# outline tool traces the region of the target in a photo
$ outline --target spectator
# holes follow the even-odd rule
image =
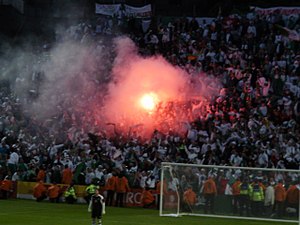
[[[272,182],[268,182],[265,192],[264,205],[264,215],[268,217],[270,216],[274,207],[275,199],[275,193],[274,188],[271,183]]]
[[[16,172],[19,161],[19,156],[17,152],[16,148],[15,150],[16,146],[13,146],[12,150],[11,148],[11,154],[10,152],[9,158],[7,162],[8,164],[8,168],[11,174],[14,174]]]

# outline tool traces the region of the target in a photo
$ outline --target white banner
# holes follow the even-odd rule
[[[120,17],[125,16],[130,17],[141,18],[145,18],[150,17],[152,13],[151,9],[151,5],[149,4],[142,7],[133,7],[125,4],[124,7],[119,4],[109,4],[111,5],[105,4],[100,4],[96,3],[95,11],[97,15],[98,14],[99,14],[111,16],[116,16]]]
[[[95,10],[96,14],[100,14],[104,15],[111,16],[117,15],[120,10],[121,4],[100,4],[96,3],[96,5]]]
[[[255,12],[260,15],[268,15],[273,13],[285,15],[289,16],[292,15],[299,15],[300,13],[300,7],[277,7],[265,8],[261,8],[253,6],[251,6],[250,9],[254,9]]]
[[[127,5],[125,5],[125,12],[124,12],[127,17],[129,17],[144,18],[151,17],[151,5],[149,4],[142,7],[134,7]]]

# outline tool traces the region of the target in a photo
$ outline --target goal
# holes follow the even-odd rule
[[[299,210],[300,170],[281,170],[275,169],[239,167],[200,165],[194,164],[171,163],[163,162],[161,172],[160,209],[160,216],[182,216],[186,215],[246,219],[297,223],[300,225],[299,214]],[[280,195],[282,198],[285,191],[284,201],[280,201]]]

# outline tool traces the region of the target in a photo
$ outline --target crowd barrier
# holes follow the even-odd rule
[[[36,182],[27,182],[20,181],[16,182],[13,182],[13,191],[11,194],[10,198],[14,198],[25,199],[36,200],[33,196],[33,191],[34,187],[36,184]],[[141,207],[142,205],[141,198],[143,189],[139,188],[132,188],[129,193],[128,191],[126,194],[125,202],[125,206],[130,207]],[[85,190],[87,186],[83,185],[75,185],[74,187],[76,192],[77,200],[78,203],[86,203],[84,199],[86,195],[86,194]],[[58,184],[63,192],[67,189],[68,185],[62,184]],[[158,203],[158,196],[156,191],[152,189],[152,192],[156,200],[156,203]],[[100,194],[101,192],[104,196],[106,196],[106,192],[104,187],[100,187]],[[46,184],[44,185],[48,188],[51,184],[44,183]],[[62,202],[64,201],[63,196],[61,200]]]

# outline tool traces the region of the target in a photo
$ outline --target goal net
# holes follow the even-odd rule
[[[184,215],[207,216],[243,219],[266,220],[299,223],[299,209],[300,171],[296,170],[284,170],[260,168],[251,168],[203,165],[174,163],[163,162],[161,173],[160,208],[160,216],[180,216]]]

